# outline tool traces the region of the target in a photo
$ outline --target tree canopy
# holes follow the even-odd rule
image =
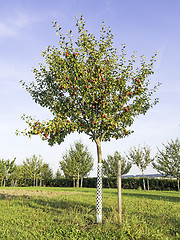
[[[136,116],[140,114],[145,114],[147,110],[157,103],[158,99],[151,101],[151,96],[155,91],[157,86],[149,88],[150,81],[148,77],[153,74],[153,64],[156,57],[156,53],[147,64],[144,56],[142,56],[140,66],[135,69],[134,65],[136,58],[135,52],[127,62],[125,46],[123,43],[120,56],[113,46],[113,35],[110,28],[107,29],[103,21],[100,33],[100,38],[98,41],[94,35],[88,32],[85,28],[85,19],[81,16],[76,20],[76,24],[78,31],[78,37],[74,41],[71,29],[67,34],[68,39],[64,36],[59,25],[55,21],[53,26],[59,36],[58,47],[48,47],[42,54],[46,61],[46,65],[40,64],[40,70],[34,68],[35,82],[31,82],[29,85],[24,82],[22,84],[32,97],[35,102],[49,109],[53,116],[52,120],[42,122],[29,116],[23,115],[23,119],[28,123],[29,129],[22,132],[30,137],[33,133],[39,135],[43,140],[47,140],[50,145],[62,142],[67,134],[76,131],[80,133],[85,132],[94,141],[106,141],[113,137],[117,139],[124,137],[132,132],[128,129],[132,124]]]

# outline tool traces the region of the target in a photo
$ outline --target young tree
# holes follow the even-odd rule
[[[4,187],[5,185],[5,179],[10,176],[10,175],[15,169],[15,160],[17,158],[14,158],[14,160],[10,161],[8,158],[8,160],[0,159],[0,170],[1,184],[1,188],[3,184],[4,181]]]
[[[165,149],[163,150],[159,150],[158,148],[158,152],[155,158],[156,158],[156,164],[154,161],[153,166],[159,173],[165,175],[163,176],[168,176],[175,177],[177,180],[178,191],[180,190],[179,186],[180,172],[180,141],[177,137],[174,141],[171,139],[172,140],[165,145],[164,143],[163,145]]]
[[[128,163],[125,158],[121,156],[121,155],[117,150],[114,154],[114,156],[110,155],[107,156],[107,160],[103,160],[103,175],[109,177],[117,177],[118,169],[118,162],[120,159],[121,165],[121,175],[127,174],[130,170],[132,165],[129,161]]]
[[[55,178],[58,179],[62,178],[62,175],[59,169],[58,168],[55,174]]]
[[[34,187],[35,186],[37,185],[37,181],[40,177],[40,173],[42,169],[43,164],[42,160],[43,160],[41,156],[39,154],[39,158],[34,155],[32,157],[28,158],[27,157],[25,161],[23,161],[23,169],[26,177],[32,181]]]
[[[0,172],[1,184],[1,188],[3,185],[4,178],[6,175],[6,164],[4,159],[0,159]]]
[[[15,187],[19,185],[21,185],[22,186],[25,180],[24,177],[25,175],[23,170],[23,166],[21,165],[16,165],[14,166],[14,170],[10,175],[11,185]]]
[[[83,184],[83,178],[87,176],[89,174],[93,167],[93,160],[94,162],[92,155],[88,150],[87,146],[85,146],[80,142],[82,141],[76,141],[75,144],[74,155],[78,164],[79,174],[80,179],[81,177],[81,188]],[[79,178],[77,182],[79,186]]]
[[[76,141],[75,144],[74,149],[71,145],[70,148],[70,149],[63,157],[63,161],[60,162],[61,169],[63,170],[65,176],[74,178],[73,179],[73,182],[77,177],[77,187],[79,187],[79,180],[81,177],[81,187],[82,185],[82,179],[92,170],[93,164],[93,160],[92,156],[89,152],[87,147],[82,144],[81,141]],[[75,186],[75,182],[74,181],[74,186]]]
[[[49,164],[45,163],[44,163],[41,168],[39,175],[40,183],[41,186],[43,182],[43,186],[47,186],[45,185],[49,182],[53,179],[53,172],[51,168],[50,170]]]
[[[123,43],[120,56],[113,46],[113,35],[110,28],[107,29],[103,21],[99,40],[85,28],[85,19],[81,16],[75,20],[78,32],[78,38],[73,40],[72,30],[67,32],[67,39],[63,34],[59,25],[55,21],[53,26],[59,36],[58,47],[48,47],[42,54],[46,61],[46,65],[40,64],[39,70],[34,67],[35,81],[29,84],[22,82],[22,86],[25,87],[35,102],[49,109],[52,114],[52,119],[48,121],[41,121],[25,115],[22,118],[28,123],[28,128],[21,133],[30,137],[34,134],[40,136],[43,140],[47,140],[51,146],[56,143],[60,144],[68,134],[75,131],[87,134],[91,140],[95,142],[97,147],[98,164],[97,187],[97,207],[96,222],[102,222],[102,156],[101,145],[102,141],[108,141],[112,138],[118,139],[130,135],[132,132],[129,128],[133,123],[136,116],[145,113],[158,102],[158,99],[152,100],[152,96],[158,86],[150,87],[150,81],[149,76],[153,74],[153,66],[156,56],[156,52],[147,64],[144,56],[141,56],[140,67],[135,66],[136,55],[134,52],[127,62],[125,46]]]
[[[145,171],[147,167],[154,159],[150,157],[150,148],[149,146],[145,146],[141,148],[140,145],[138,148],[134,147],[135,148],[130,148],[129,153],[127,156],[130,161],[134,164],[136,164],[138,168],[139,168],[142,173],[143,177],[143,182],[144,190],[146,190],[145,181],[144,171]]]
[[[75,187],[76,173],[76,162],[74,157],[73,159],[73,156],[71,152],[71,151],[67,152],[62,156],[62,161],[60,161],[60,167],[63,172],[65,177],[68,178],[73,179],[73,187]]]

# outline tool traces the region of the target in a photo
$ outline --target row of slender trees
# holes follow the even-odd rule
[[[44,186],[54,178],[64,177],[73,180],[73,186],[79,187],[79,181],[82,188],[83,184],[83,178],[88,176],[93,168],[93,158],[87,147],[80,141],[75,141],[74,146],[70,146],[69,150],[66,150],[66,153],[62,155],[62,159],[59,163],[61,171],[58,169],[54,177],[52,169],[50,169],[49,164],[43,162],[43,158],[39,155],[38,157],[34,155],[32,157],[28,158],[20,165],[16,165],[15,163],[16,157],[12,161],[8,160],[0,159],[0,174],[1,186],[6,185],[6,181],[10,181],[12,186],[22,185]],[[129,172],[133,163],[139,168],[142,173],[144,190],[146,190],[145,183],[145,177],[144,172],[148,165],[152,164],[152,167],[156,169],[161,175],[177,178],[178,189],[179,191],[180,165],[180,140],[178,139],[172,140],[165,145],[163,150],[158,149],[158,152],[153,159],[150,155],[151,151],[149,146],[145,145],[145,146],[132,147],[124,157],[117,151],[112,155],[108,155],[106,159],[103,159],[103,177],[117,177],[117,171],[118,173],[117,164],[120,159],[121,165],[121,174],[123,175]]]
[[[127,174],[130,170],[132,164],[135,164],[140,170],[142,174],[143,178],[143,182],[144,190],[146,190],[145,183],[145,177],[144,173],[147,167],[151,164],[154,169],[165,177],[173,177],[177,179],[177,183],[178,189],[179,191],[180,167],[180,141],[177,137],[175,140],[170,140],[167,144],[163,144],[164,149],[160,150],[159,147],[156,156],[152,158],[150,155],[151,151],[150,147],[146,145],[142,147],[138,146],[139,147],[132,147],[126,155],[128,161],[117,152],[115,152],[114,156],[109,155],[108,157],[107,155],[107,160],[103,160],[103,170],[104,176],[111,177],[117,177],[117,171],[118,173],[117,166],[118,160],[122,161],[121,162],[122,175]]]
[[[180,167],[180,141],[177,137],[175,140],[172,140],[166,144],[163,144],[164,149],[162,150],[158,149],[156,156],[152,158],[151,155],[151,150],[149,146],[145,145],[142,148],[140,145],[137,147],[132,147],[124,157],[117,151],[112,155],[108,155],[106,159],[103,159],[103,166],[102,171],[104,177],[117,177],[117,171],[118,173],[117,164],[120,159],[121,164],[121,175],[127,174],[130,170],[134,163],[140,170],[142,174],[143,178],[143,182],[144,190],[146,190],[145,177],[144,173],[147,167],[151,164],[153,168],[157,170],[161,174],[165,177],[173,177],[177,179],[178,191],[179,189]],[[75,181],[77,178],[77,188],[79,185],[79,178],[81,178],[81,187],[82,185],[82,179],[87,176],[93,167],[93,159],[87,148],[79,141],[76,141],[74,148],[70,145],[70,149],[63,155],[63,159],[60,163],[60,167],[64,174],[68,178],[72,178],[75,187]]]
[[[12,187],[13,186],[19,186],[17,185],[23,186],[32,185],[30,186],[45,185],[51,179],[53,178],[53,172],[50,168],[48,163],[43,163],[43,158],[39,155],[40,156],[33,155],[33,156],[23,161],[23,164],[19,165],[15,164],[15,159],[11,161],[8,159],[9,160],[0,159],[0,170],[1,186],[5,186],[6,185],[6,181],[11,182]]]

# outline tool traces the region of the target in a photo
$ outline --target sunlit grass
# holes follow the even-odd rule
[[[0,223],[0,239],[91,239],[173,239],[180,239],[180,192],[165,192],[151,191],[147,192],[134,190],[122,190],[123,222],[121,226],[118,224],[117,201],[117,189],[103,189],[103,224],[98,226],[95,222],[96,206],[96,189],[80,188],[48,188],[32,187],[30,188],[0,188]]]

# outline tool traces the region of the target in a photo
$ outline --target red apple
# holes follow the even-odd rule
[[[140,83],[140,80],[136,78],[135,80]]]

